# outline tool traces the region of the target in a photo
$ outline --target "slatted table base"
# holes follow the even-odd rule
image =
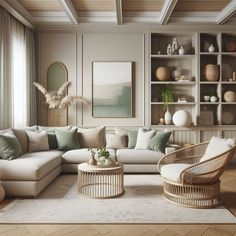
[[[117,167],[113,170],[109,169],[109,170],[105,168],[103,169],[96,170],[95,167],[93,170],[85,171],[78,168],[78,191],[80,195],[86,197],[99,199],[110,198],[119,196],[124,193],[123,180],[123,167],[119,165],[118,169]]]
[[[187,207],[196,208],[212,208],[221,205],[220,188],[220,180],[219,180],[215,183],[207,185],[184,185],[172,182],[164,179],[164,192],[163,194],[164,198],[168,200],[173,203]]]

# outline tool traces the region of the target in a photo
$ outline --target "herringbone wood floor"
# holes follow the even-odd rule
[[[99,236],[103,235],[110,236],[153,236],[157,235],[170,236],[178,236],[182,235],[189,236],[236,236],[236,224],[232,225],[221,224],[215,225],[188,225],[180,224],[176,225],[172,224],[166,225],[141,225],[143,224],[135,225],[131,224],[127,225],[82,225],[76,224],[66,225],[54,225],[50,224],[38,225],[29,225],[13,224],[9,225],[5,224],[6,225],[0,225],[0,236],[26,236],[30,235],[41,236],[45,235],[56,236],[64,235],[73,236]],[[231,165],[223,175],[221,179],[222,183],[222,196],[224,201],[224,205],[236,216],[236,165]],[[2,208],[8,204],[12,200],[6,200],[0,203],[0,208]]]

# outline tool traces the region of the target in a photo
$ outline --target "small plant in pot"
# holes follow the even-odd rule
[[[101,148],[97,149],[98,153],[97,151],[98,162],[102,165],[108,165],[112,164],[112,159],[111,159],[109,151],[104,147],[105,148]]]
[[[161,96],[163,104],[163,109],[165,112],[164,117],[165,123],[166,125],[170,125],[172,120],[172,118],[171,114],[169,110],[169,103],[174,102],[175,96],[175,90],[173,85],[169,84],[167,84],[165,88],[162,89]]]

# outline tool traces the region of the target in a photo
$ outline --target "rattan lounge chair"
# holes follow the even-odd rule
[[[168,200],[172,202],[183,206],[195,208],[210,208],[218,206],[221,204],[220,189],[220,182],[219,177],[221,176],[230,160],[233,156],[236,149],[236,145],[224,152],[205,161],[200,161],[205,152],[209,142],[202,143],[178,150],[162,158],[159,162],[157,167],[163,178],[164,183],[163,185],[164,191],[163,196]],[[171,178],[167,178],[165,173],[162,173],[165,169],[173,172],[172,173],[166,173],[173,176]],[[176,165],[168,165],[169,164],[178,164]],[[168,168],[162,168],[168,166]]]

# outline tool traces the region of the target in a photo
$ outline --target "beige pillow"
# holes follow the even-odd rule
[[[118,149],[122,149],[127,147],[127,145],[125,144],[127,144],[126,140],[125,135],[115,134],[106,134],[106,148]]]
[[[79,143],[80,143],[81,148],[100,148],[105,147],[105,127],[98,127],[96,128],[87,128],[89,129],[82,128],[78,128]]]
[[[156,130],[152,130],[148,131],[146,129],[142,128],[140,128],[138,132],[138,133],[135,149],[149,149],[149,143],[151,138],[156,134]]]
[[[29,152],[45,151],[49,150],[48,136],[46,132],[46,131],[39,132],[27,131],[27,130],[25,131],[28,137],[29,141],[28,153]]]
[[[23,153],[27,153],[28,149],[28,138],[26,133],[24,129],[12,129],[21,146],[22,151]]]

